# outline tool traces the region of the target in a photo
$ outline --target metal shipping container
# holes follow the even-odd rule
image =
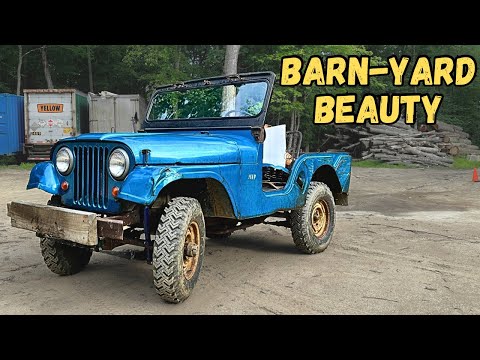
[[[0,155],[12,155],[20,152],[23,150],[24,130],[24,115],[23,111],[24,101],[24,97],[11,94],[0,94]]]
[[[87,95],[75,89],[24,89],[25,99],[24,109],[25,113],[25,149],[29,160],[47,160],[52,146],[59,140],[64,138],[78,135],[82,133],[88,133],[88,104]]]
[[[102,91],[99,95],[92,93],[88,93],[89,106],[90,132],[95,133],[126,132],[136,132],[141,128],[146,111],[146,104],[144,99],[138,94],[124,95],[119,95],[105,91]]]

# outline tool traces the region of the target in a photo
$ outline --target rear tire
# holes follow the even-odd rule
[[[205,246],[205,223],[200,203],[194,198],[178,197],[170,200],[160,218],[154,243],[153,264],[154,285],[158,294],[164,301],[172,303],[180,303],[189,297],[198,279],[203,261]]]
[[[322,252],[326,249],[332,240],[336,219],[334,198],[328,186],[320,182],[311,182],[307,193],[306,202],[302,208],[292,211],[290,216],[292,236],[296,247],[301,251],[307,254],[314,254]]]
[[[41,252],[45,263],[50,270],[54,273],[63,276],[76,274],[82,270],[89,263],[92,253],[92,249],[67,245],[57,240],[46,238],[41,238],[40,243]]]

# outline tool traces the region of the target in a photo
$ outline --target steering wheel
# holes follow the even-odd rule
[[[243,110],[239,110],[233,109],[235,110],[231,110],[224,114],[224,117],[228,117],[230,114],[235,113],[239,113],[241,115],[251,116],[251,114]]]

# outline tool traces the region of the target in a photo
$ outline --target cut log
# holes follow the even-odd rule
[[[476,155],[480,154],[480,149],[471,149],[459,148],[458,156],[459,155]]]
[[[367,154],[363,156],[362,155],[362,160],[365,160],[373,157],[375,155],[372,153],[368,154]]]
[[[440,154],[440,149],[438,148],[429,147],[421,146],[417,146],[416,149],[422,152],[430,153],[435,154]]]
[[[407,145],[405,148],[405,151],[411,154],[416,155],[422,157],[426,157],[433,161],[438,162],[442,162],[453,163],[453,160],[448,158],[443,158],[434,154],[426,153],[421,151],[416,148]]]
[[[435,144],[438,144],[434,141],[429,141],[428,139],[424,139],[420,141],[418,141],[406,140],[405,143],[411,146],[419,146],[436,148],[439,147]]]
[[[422,133],[418,132],[418,135],[412,132],[408,132],[399,130],[394,128],[389,129],[381,128],[378,126],[374,127],[372,127],[368,130],[373,134],[381,134],[395,136],[421,136]]]
[[[408,162],[415,163],[430,166],[435,165],[448,167],[451,164],[444,162],[440,161],[436,161],[425,157],[421,158],[407,155],[396,155],[396,156],[384,154],[375,154],[373,158],[376,159],[383,161],[397,161],[405,162],[410,163]]]
[[[445,136],[441,137],[442,141],[444,142],[463,143],[467,144],[471,144],[471,140],[467,138],[463,138],[449,135],[450,136]]]
[[[360,140],[360,141],[364,147],[366,149],[370,148],[371,144],[371,140],[368,138],[363,138],[361,139]]]
[[[438,129],[437,131],[441,132],[446,131],[455,132],[455,131],[459,132],[463,132],[463,130],[460,126],[444,123],[446,122],[437,121]]]
[[[418,126],[418,130],[421,132],[427,132],[434,131],[438,130],[439,126],[436,124],[422,124]]]
[[[450,143],[450,144],[458,147],[462,149],[469,150],[477,150],[479,149],[478,146],[472,144],[454,143]]]
[[[423,124],[419,126],[418,130],[421,132],[427,132],[428,130],[428,128],[426,124]]]
[[[343,148],[344,151],[348,151],[353,150],[353,149],[361,144],[361,142],[356,142],[358,143],[355,143],[351,145],[347,146]]]
[[[392,155],[396,155],[397,153],[397,152],[383,148],[379,149],[370,149],[370,152],[374,154],[378,154],[380,153]]]
[[[460,138],[467,139],[471,136],[467,133],[463,132],[438,132],[438,136],[442,138],[448,137],[448,138],[452,137],[453,138]]]
[[[442,152],[447,153],[451,155],[458,155],[459,151],[459,147],[450,143],[440,143],[439,146]]]
[[[454,156],[458,155],[460,151],[458,147],[457,146],[453,146],[449,149],[448,149],[447,153],[450,155]]]

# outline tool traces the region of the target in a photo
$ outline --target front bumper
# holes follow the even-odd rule
[[[58,239],[92,247],[97,246],[99,237],[104,237],[117,240],[123,240],[123,221],[116,219],[102,218],[96,213],[33,203],[20,201],[7,204],[7,214],[11,219],[11,226],[36,232],[37,236]]]

